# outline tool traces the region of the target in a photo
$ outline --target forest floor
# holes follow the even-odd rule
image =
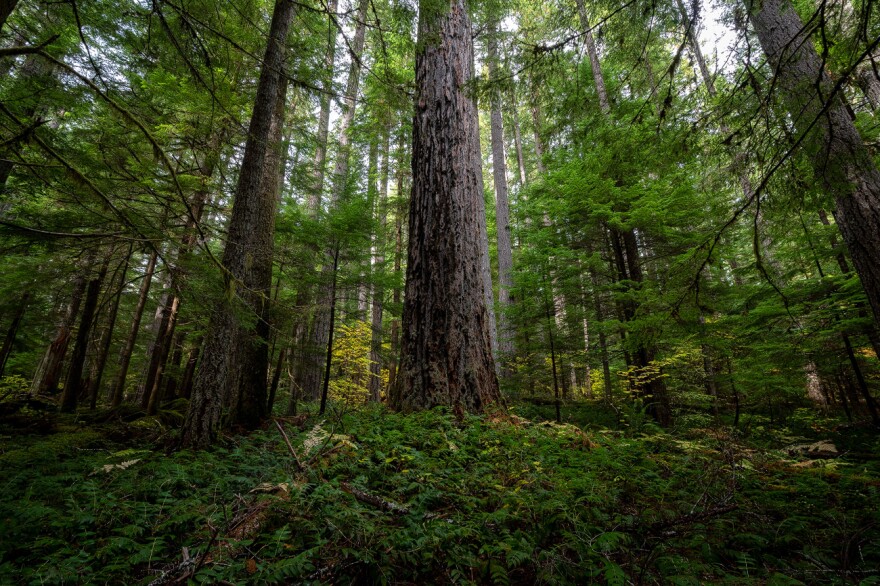
[[[509,413],[460,419],[442,410],[403,416],[378,407],[333,410],[325,417],[282,418],[249,435],[231,436],[208,452],[168,452],[180,414],[172,407],[155,418],[137,418],[128,411],[103,411],[67,417],[28,408],[0,417],[0,584],[330,583],[335,584],[560,584],[806,584],[837,583],[880,584],[880,436],[867,428],[824,419],[809,409],[793,410],[782,425],[761,417],[745,417],[739,429],[694,424],[661,431],[634,413],[622,425],[598,403],[563,404],[564,425],[548,422],[553,406],[514,402]],[[823,441],[835,443],[811,454],[789,448]]]

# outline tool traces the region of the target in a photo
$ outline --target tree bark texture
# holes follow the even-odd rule
[[[876,323],[880,324],[880,243],[880,174],[862,138],[850,118],[840,91],[832,95],[835,86],[827,73],[801,20],[788,0],[745,0],[749,16],[768,61],[774,68],[779,96],[792,118],[805,147],[812,160],[814,172],[824,190],[835,198],[834,216],[871,305]]]
[[[220,420],[225,395],[238,396],[237,422],[249,428],[256,426],[266,415],[269,325],[267,319],[271,281],[276,200],[266,197],[268,190],[262,185],[266,177],[277,178],[278,169],[267,169],[268,164],[277,164],[277,157],[272,157],[273,124],[280,124],[278,100],[285,100],[286,87],[284,62],[287,38],[296,7],[291,0],[276,0],[266,51],[264,56],[239,177],[235,194],[223,260],[227,298],[221,301],[213,311],[203,350],[202,362],[193,384],[192,396],[181,436],[181,446],[200,449],[206,447],[214,440]]]
[[[471,26],[465,0],[452,0],[448,3],[423,2],[420,11],[418,48],[416,59],[416,106],[413,135],[413,188],[410,206],[408,262],[402,333],[402,348],[398,376],[391,393],[391,405],[398,410],[409,411],[447,405],[475,412],[501,400],[490,338],[489,314],[485,299],[480,218],[483,211],[477,111],[468,87],[473,75]]]

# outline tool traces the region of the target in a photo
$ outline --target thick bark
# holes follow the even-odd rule
[[[30,299],[30,292],[27,291],[22,294],[11,323],[7,331],[0,353],[0,377],[2,377],[4,372],[7,361],[12,352],[12,349],[23,317],[27,308],[28,303]]]
[[[126,342],[120,353],[119,364],[119,369],[111,391],[110,401],[112,407],[117,407],[122,401],[129,367],[138,335],[142,318],[157,260],[157,253],[154,249],[149,258],[148,262],[138,295],[138,299]]]
[[[235,195],[223,259],[225,284],[228,297],[219,303],[213,313],[204,345],[202,363],[194,381],[191,401],[183,427],[180,445],[197,449],[207,447],[215,439],[225,395],[238,397],[237,422],[249,428],[256,426],[266,415],[269,325],[266,320],[271,281],[276,200],[265,197],[268,190],[262,187],[266,177],[277,180],[278,170],[267,166],[278,158],[271,156],[273,124],[280,124],[278,100],[284,100],[286,87],[284,65],[286,41],[295,9],[294,3],[289,0],[276,0],[266,51],[264,56],[244,154]]]
[[[496,198],[496,226],[498,273],[498,300],[499,312],[497,316],[498,342],[499,355],[506,361],[515,353],[513,329],[508,314],[512,301],[511,293],[512,287],[512,249],[510,229],[507,168],[504,150],[504,141],[501,92],[499,87],[494,87],[491,96],[491,110],[490,121],[493,175]],[[489,24],[488,37],[488,65],[490,82],[499,83],[498,59],[497,24],[494,20]]]
[[[389,402],[398,410],[410,411],[444,405],[477,412],[501,400],[491,345],[489,315],[485,299],[485,280],[483,274],[481,217],[483,210],[482,189],[476,105],[468,92],[473,75],[471,26],[464,0],[452,0],[447,6],[423,1],[420,13],[416,76],[417,93],[413,135],[413,184],[409,224],[409,247],[400,368]]]
[[[60,411],[70,413],[76,410],[80,394],[83,389],[82,375],[84,370],[89,340],[102,285],[107,272],[110,258],[108,254],[107,259],[103,262],[96,275],[89,281],[75,343],[70,360],[70,366],[60,401]]]
[[[880,173],[848,113],[839,91],[832,95],[835,86],[825,70],[808,33],[788,0],[746,0],[746,6],[761,45],[776,74],[778,93],[792,118],[805,148],[812,159],[815,174],[824,190],[835,198],[834,216],[871,305],[876,323],[880,323],[880,240]]]
[[[871,110],[876,112],[880,107],[880,79],[875,71],[873,64],[869,61],[860,67],[856,73],[856,82],[863,92]]]
[[[337,207],[344,194],[348,178],[351,136],[350,129],[355,116],[356,102],[360,82],[361,64],[360,58],[365,42],[367,10],[369,6],[369,0],[360,0],[355,36],[352,42],[352,55],[338,131],[339,136],[335,167],[333,173],[333,185],[330,204],[331,212]],[[322,272],[322,282],[317,297],[317,301],[309,351],[304,367],[302,390],[304,398],[315,401],[320,398],[324,357],[333,324],[329,316],[333,298],[331,291],[335,277],[332,273],[334,251],[332,247],[325,251]]]

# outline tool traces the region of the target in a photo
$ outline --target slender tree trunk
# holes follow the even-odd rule
[[[329,332],[326,350],[325,365],[325,369],[323,379],[323,386],[320,398],[320,405],[319,414],[324,416],[329,390],[329,381],[332,364],[333,338],[334,331],[332,327]],[[331,324],[335,318],[336,305],[337,301],[336,295],[336,291],[338,272],[339,246],[337,245],[335,249],[333,260],[333,279],[331,289],[332,296],[330,302],[330,312],[329,316]]]
[[[133,248],[129,246],[129,250],[119,270],[120,275],[115,294],[106,319],[106,327],[99,346],[98,355],[94,362],[94,367],[91,373],[89,391],[90,409],[95,409],[98,395],[106,364],[109,355],[121,298]]]
[[[325,57],[325,68],[320,96],[320,108],[317,135],[317,142],[314,160],[314,183],[308,198],[308,214],[315,221],[319,215],[325,180],[326,161],[332,88],[334,71],[337,30],[331,19],[328,23],[328,42]],[[314,287],[309,283],[303,283],[297,292],[295,304],[300,313],[294,318],[293,333],[293,352],[291,356],[293,374],[290,381],[291,396],[287,411],[288,415],[295,414],[298,397],[302,396],[307,370],[313,359],[314,352],[308,346],[314,296]],[[311,262],[318,251],[316,247],[308,246],[306,252]],[[327,9],[331,12],[336,11],[337,0],[329,0]]]
[[[397,179],[397,199],[398,203],[395,215],[395,236],[394,275],[401,275],[404,249],[404,235],[405,205],[403,195],[405,191],[405,172],[403,163],[406,157],[403,143],[405,138],[401,137],[400,155],[398,160]],[[397,376],[398,359],[400,352],[400,320],[396,317],[391,321],[390,336],[390,350],[388,390],[387,394],[390,398],[390,389],[394,387]],[[395,286],[392,293],[392,304],[396,311],[401,307],[401,287]]]
[[[488,32],[488,62],[490,82],[496,84],[491,93],[491,111],[490,120],[493,175],[496,198],[496,228],[498,271],[498,299],[499,313],[497,319],[499,358],[503,361],[509,361],[515,353],[515,335],[508,315],[512,302],[512,267],[513,267],[506,160],[504,150],[504,141],[501,92],[497,86],[499,82],[498,59],[498,35],[497,22],[491,21]]]
[[[592,73],[600,107],[603,114],[609,114],[610,110],[610,104],[599,60],[598,53],[592,33],[585,7],[584,0],[577,0],[577,6],[580,23],[584,36],[584,41],[591,65]]]
[[[361,64],[360,58],[365,43],[366,23],[369,0],[360,0],[355,34],[352,43],[352,57],[338,130],[339,137],[338,148],[333,176],[333,190],[330,205],[331,212],[336,209],[344,195],[348,179],[351,134],[350,129],[355,116],[356,102],[360,82]],[[318,295],[310,347],[311,352],[305,364],[302,389],[304,397],[310,400],[320,399],[324,355],[333,325],[329,319],[330,307],[333,300],[331,295],[332,283],[336,278],[331,273],[333,250],[325,250],[322,271],[322,283]]]
[[[70,361],[70,366],[60,401],[60,412],[73,413],[76,409],[80,394],[83,389],[82,375],[86,359],[89,339],[97,305],[99,300],[101,288],[108,269],[110,258],[109,253],[97,273],[89,282],[83,307],[80,323]]]
[[[16,339],[18,330],[30,299],[30,291],[25,291],[21,297],[9,328],[8,329],[2,347],[0,347],[0,378],[2,378],[8,359],[12,352],[12,349]]]
[[[612,396],[612,382],[610,368],[610,361],[606,335],[604,329],[600,328],[598,334],[603,375],[603,383],[604,399],[606,403],[611,404]],[[598,292],[599,279],[595,269],[591,268],[590,275],[593,286],[593,294],[594,310],[596,317],[596,322],[602,322],[604,318],[601,301]]]
[[[835,85],[825,71],[807,30],[788,0],[745,0],[746,7],[764,52],[775,70],[779,95],[792,117],[808,154],[812,157],[815,173],[825,191],[833,196],[836,202],[835,218],[873,310],[875,322],[880,324],[880,233],[880,173],[852,120],[840,94],[830,95]]]
[[[381,400],[382,338],[384,287],[379,283],[374,281],[372,299],[370,360],[369,395],[370,401],[377,402]],[[379,223],[373,249],[373,262],[374,270],[384,270],[383,266],[385,262],[384,248],[386,232],[387,204],[391,154],[389,132],[385,133],[379,193],[379,199],[376,206],[376,212],[379,219]]]
[[[530,73],[529,77],[531,92],[531,105],[530,109],[532,118],[533,128],[533,136],[536,159],[536,163],[539,174],[546,173],[546,168],[543,162],[543,143],[541,133],[542,124],[539,100],[539,92],[535,82]]]
[[[409,224],[409,246],[400,371],[391,392],[390,403],[398,410],[409,411],[450,404],[458,410],[480,411],[501,399],[492,351],[488,309],[486,305],[482,253],[485,236],[477,111],[468,86],[473,76],[473,50],[470,21],[464,0],[454,0],[442,5],[424,0],[420,7],[418,48],[416,58],[416,107],[413,136],[413,185]]]
[[[514,142],[516,154],[518,170],[519,185],[521,189],[527,185],[527,177],[522,143],[521,128],[519,120],[519,111],[516,99],[516,91],[510,90],[510,115],[512,122],[514,133]]]
[[[187,361],[181,381],[180,388],[180,397],[189,399],[191,395],[193,381],[203,341],[200,337],[195,343],[189,352]]]
[[[231,393],[238,397],[237,422],[252,429],[265,417],[267,404],[268,332],[267,314],[271,280],[276,197],[266,197],[271,191],[264,186],[267,177],[277,182],[278,168],[268,168],[279,160],[270,153],[275,147],[270,138],[281,135],[272,125],[280,125],[278,100],[286,101],[286,83],[285,66],[286,42],[296,5],[290,0],[276,0],[235,196],[223,259],[225,284],[228,297],[219,302],[212,315],[202,353],[201,365],[194,381],[190,404],[183,427],[181,446],[204,449],[214,441],[221,416],[224,394]],[[245,327],[236,315],[241,310],[233,300],[237,296],[246,310],[256,317],[256,325]]]
[[[113,408],[118,407],[122,401],[129,367],[138,335],[142,318],[146,303],[158,256],[155,249],[151,252],[139,292],[137,303],[126,342],[120,352],[119,367],[115,381],[111,389],[110,403]]]

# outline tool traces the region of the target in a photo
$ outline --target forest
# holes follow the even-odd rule
[[[865,0],[0,0],[0,584],[880,584],[880,5]]]

